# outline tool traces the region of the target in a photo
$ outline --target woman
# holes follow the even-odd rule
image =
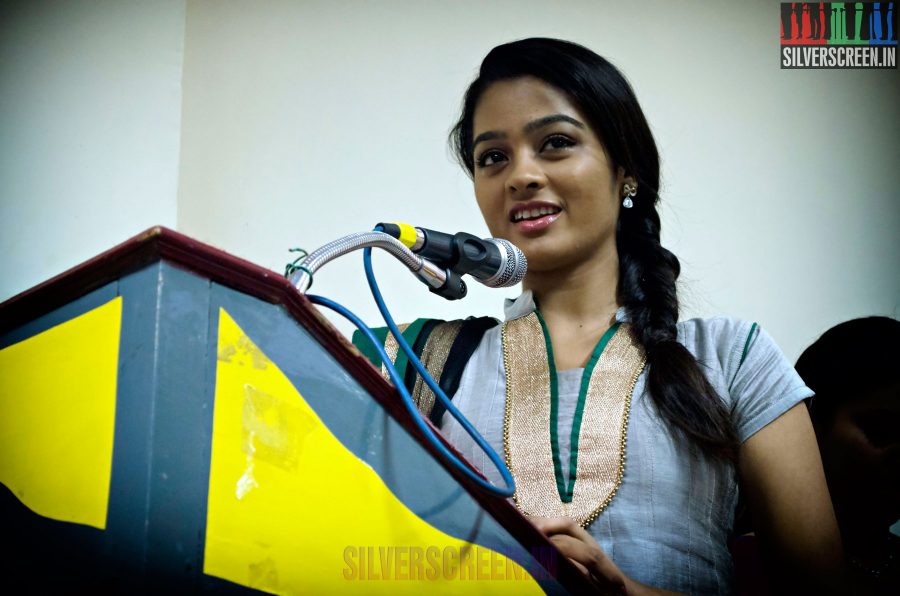
[[[472,177],[478,205],[492,234],[515,243],[530,262],[522,296],[507,305],[505,324],[487,330],[464,366],[453,401],[509,464],[517,483],[516,505],[599,586],[634,593],[721,593],[731,590],[732,565],[727,546],[740,481],[752,510],[756,529],[775,566],[778,587],[832,587],[841,562],[839,539],[810,420],[801,401],[810,393],[769,337],[755,325],[727,318],[679,322],[676,289],[679,261],[659,243],[659,160],[653,137],[629,84],[612,65],[586,48],[560,40],[528,39],[499,46],[490,52],[465,97],[463,112],[450,137],[460,161]],[[447,438],[499,485],[499,476],[455,421],[445,414],[439,421]]]

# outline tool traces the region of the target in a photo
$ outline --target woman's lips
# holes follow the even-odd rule
[[[514,223],[515,228],[520,232],[525,233],[534,233],[545,229],[553,223],[560,216],[561,212],[548,214],[535,219],[521,220]]]

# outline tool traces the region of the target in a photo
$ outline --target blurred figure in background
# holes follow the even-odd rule
[[[851,572],[862,594],[900,594],[900,538],[890,532],[890,528],[900,517],[900,321],[885,317],[867,317],[844,322],[830,329],[805,351],[798,360],[796,368],[808,387],[816,393],[808,405],[819,444],[824,467]]]

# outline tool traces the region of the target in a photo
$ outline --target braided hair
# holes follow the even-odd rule
[[[608,152],[614,168],[620,167],[637,182],[637,193],[633,198],[633,208],[620,210],[616,236],[619,264],[618,298],[628,313],[632,326],[646,353],[648,365],[647,387],[659,413],[674,436],[684,438],[709,456],[729,460],[736,458],[738,440],[724,404],[702,372],[696,359],[677,339],[678,304],[676,282],[680,272],[679,259],[660,244],[660,220],[657,209],[660,172],[658,151],[649,127],[632,88],[624,77],[611,63],[585,47],[566,41],[543,38],[531,38],[500,45],[489,52],[482,63],[479,75],[465,93],[461,117],[450,132],[450,142],[459,162],[470,175],[474,175],[473,126],[475,108],[484,91],[493,83],[527,76],[535,77],[566,93],[586,117]]]

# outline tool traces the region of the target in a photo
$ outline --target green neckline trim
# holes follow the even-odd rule
[[[616,322],[605,332],[596,345],[583,372],[570,437],[569,480],[567,485],[564,477],[559,446],[559,406],[558,375],[555,365],[553,350],[548,328],[539,310],[535,309],[544,337],[547,355],[550,381],[550,432],[551,448],[558,493],[562,502],[567,503],[572,502],[577,473],[577,455],[581,423],[591,376],[596,365],[606,346],[619,328],[620,323]]]
[[[571,502],[573,495],[576,477],[578,449],[582,419],[588,390],[593,371],[606,346],[618,330],[620,323],[616,322],[607,330],[598,342],[583,372],[576,409],[573,420],[570,443],[569,485],[563,502]]]

